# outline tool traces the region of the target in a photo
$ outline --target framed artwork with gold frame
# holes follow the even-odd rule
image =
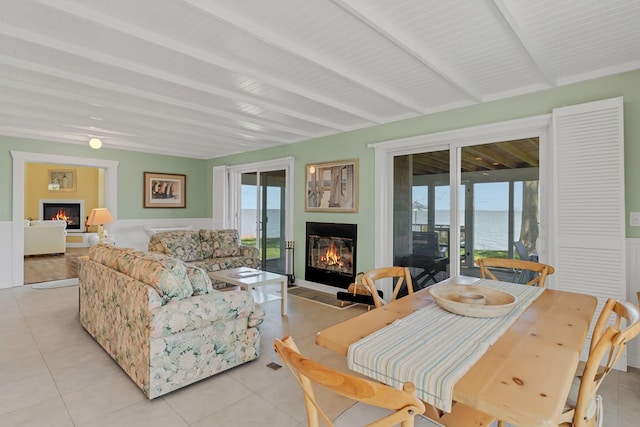
[[[151,172],[144,172],[144,197],[143,208],[186,208],[186,175],[182,174],[174,174]]]
[[[77,173],[76,169],[49,169],[48,172],[48,189],[51,191],[62,191],[73,192],[77,191]]]

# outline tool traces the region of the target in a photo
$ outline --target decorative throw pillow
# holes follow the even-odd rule
[[[172,256],[186,262],[204,259],[205,257],[202,250],[200,234],[195,231],[180,231],[176,232],[162,232],[151,235],[148,245],[149,252],[157,252]]]
[[[202,241],[210,242],[212,253],[212,257],[218,258],[219,257],[231,257],[240,255],[240,248],[238,235],[238,231],[234,229],[213,230],[201,229],[200,233]]]

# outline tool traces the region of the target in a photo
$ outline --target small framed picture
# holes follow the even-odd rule
[[[354,213],[358,211],[358,159],[309,164],[306,165],[305,178],[306,195],[305,200],[305,211],[312,212],[347,212]]]
[[[150,172],[144,172],[144,197],[143,208],[186,208],[186,175],[180,174],[173,174]]]
[[[77,176],[75,169],[57,169],[55,170],[48,170],[48,189],[51,191],[64,191],[73,192],[77,191],[77,182],[76,184]]]

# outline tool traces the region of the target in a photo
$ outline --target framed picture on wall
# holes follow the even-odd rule
[[[305,186],[306,190],[305,205],[305,211],[312,212],[349,212],[354,213],[358,211],[358,159],[338,161],[321,163],[307,164],[305,169]]]
[[[186,208],[186,175],[180,174],[171,174],[151,172],[144,172],[144,197],[143,208]]]
[[[51,191],[64,191],[73,192],[77,191],[77,173],[75,169],[55,169],[53,170],[48,170],[48,189]]]

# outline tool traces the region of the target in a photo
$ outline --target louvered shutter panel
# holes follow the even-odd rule
[[[622,97],[607,100],[560,108],[553,111],[553,130],[555,185],[555,200],[554,205],[556,223],[554,264],[558,273],[554,282],[558,289],[594,295],[598,298],[597,316],[607,298],[625,299],[626,295],[624,181],[623,110]]]
[[[227,218],[228,204],[228,175],[226,166],[217,166],[213,168],[213,204],[212,209],[213,229],[223,229],[229,226]]]

